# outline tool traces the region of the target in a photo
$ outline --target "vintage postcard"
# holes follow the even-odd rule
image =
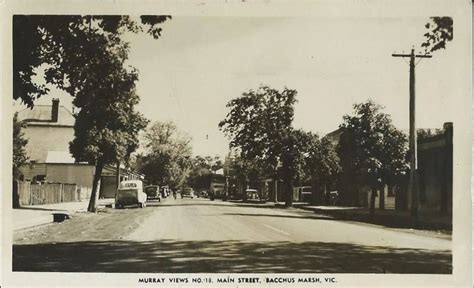
[[[254,1],[240,0],[164,1],[5,1],[0,2],[2,14],[2,194],[2,287],[99,286],[150,287],[420,287],[471,287],[471,80],[471,1],[378,1],[372,0]]]

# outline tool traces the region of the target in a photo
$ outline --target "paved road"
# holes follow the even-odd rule
[[[144,209],[117,210],[110,213],[112,218],[117,213],[128,213],[127,220],[136,216],[134,229],[115,229],[121,232],[100,240],[92,238],[77,241],[70,239],[52,244],[46,240],[42,243],[15,245],[14,250],[14,267],[18,270],[132,272],[188,272],[297,273],[328,272],[363,273],[451,273],[451,240],[429,234],[407,232],[373,225],[336,221],[306,211],[263,208],[249,205],[199,199],[169,199],[158,205],[150,205]]]

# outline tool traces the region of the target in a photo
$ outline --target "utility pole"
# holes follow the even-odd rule
[[[409,178],[408,193],[411,197],[411,216],[416,220],[418,216],[418,201],[417,176],[417,145],[415,105],[416,104],[415,97],[415,58],[430,58],[433,56],[424,54],[420,55],[416,55],[413,47],[410,54],[392,54],[393,57],[404,57],[410,58],[409,67],[410,67],[409,82],[409,139],[410,161],[410,173]]]

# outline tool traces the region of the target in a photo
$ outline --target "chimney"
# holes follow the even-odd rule
[[[53,98],[52,101],[51,119],[52,122],[58,122],[58,117],[59,103],[59,99],[57,98]]]

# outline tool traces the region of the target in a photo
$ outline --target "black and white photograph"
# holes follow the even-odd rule
[[[433,281],[433,286],[471,287],[471,162],[471,99],[470,2],[456,1],[448,8],[448,1],[423,1],[411,8],[408,1],[298,1],[294,8],[290,2],[215,1],[163,2],[121,1],[97,4],[98,9],[74,7],[74,1],[45,1],[45,7],[28,10],[33,1],[20,1],[22,9],[4,9],[4,23],[3,80],[3,143],[3,257],[5,287],[67,284],[74,275],[77,285],[111,285],[115,276],[126,280],[125,286],[221,287],[356,286],[419,286]],[[50,282],[25,282],[25,275]],[[383,282],[384,277],[393,277],[403,282]],[[380,282],[367,282],[372,277]]]

